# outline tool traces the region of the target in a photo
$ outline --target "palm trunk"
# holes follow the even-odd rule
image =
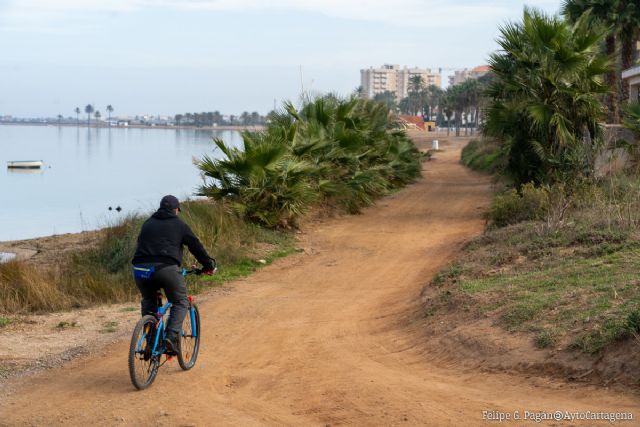
[[[634,64],[634,45],[636,44],[638,32],[636,28],[631,26],[632,27],[625,27],[620,31],[619,36],[621,43],[621,59],[622,71],[631,68]],[[621,101],[624,102],[629,101],[629,86],[623,82],[622,87],[622,97]]]
[[[618,92],[618,81],[615,61],[611,66],[605,77],[606,82],[609,88],[609,91],[607,97],[607,106],[608,110],[607,121],[611,124],[618,124],[620,120]],[[616,40],[614,33],[607,36],[605,41],[606,45],[606,54],[611,58],[615,58]]]
[[[465,136],[468,136],[469,127],[468,116],[469,116],[468,111],[465,111],[463,118],[464,117],[465,132]]]

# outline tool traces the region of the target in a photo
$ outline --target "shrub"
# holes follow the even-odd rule
[[[296,225],[296,219],[314,203],[321,202],[340,206],[349,213],[355,213],[392,189],[405,185],[420,175],[421,154],[404,133],[394,128],[395,124],[389,117],[389,111],[383,104],[355,98],[344,100],[329,95],[306,102],[299,111],[290,103],[286,103],[284,111],[272,114],[270,123],[264,132],[243,133],[244,150],[229,147],[221,140],[214,141],[226,157],[222,159],[204,158],[199,167],[209,180],[200,189],[200,194],[223,202],[247,220],[270,227],[288,227]]]
[[[485,138],[481,140],[473,139],[463,149],[461,155],[461,160],[464,165],[474,170],[480,171],[492,174],[500,173],[504,168],[505,156],[496,140]]]
[[[496,196],[493,201],[488,214],[489,218],[494,225],[500,227],[528,220],[540,220],[546,218],[547,213],[550,205],[549,200],[549,193],[547,189],[539,187],[535,187],[532,182],[523,186],[520,193],[516,189],[512,189],[502,194]]]
[[[547,348],[551,347],[555,345],[557,341],[557,337],[552,331],[544,329],[537,334],[535,338],[535,343],[536,347],[543,349],[543,348]]]

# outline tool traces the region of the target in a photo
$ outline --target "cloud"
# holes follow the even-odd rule
[[[25,25],[31,27],[42,25],[48,26],[67,20],[75,14],[83,15],[108,12],[125,13],[144,10],[150,8],[159,9],[225,11],[236,12],[253,11],[294,11],[319,14],[331,17],[359,21],[377,22],[400,26],[428,27],[432,28],[453,27],[458,28],[517,17],[522,12],[522,2],[510,0],[461,0],[457,1],[435,0],[244,0],[52,0],[15,0],[9,4],[0,18],[11,26]],[[528,0],[527,4],[550,10],[557,9],[560,0]]]

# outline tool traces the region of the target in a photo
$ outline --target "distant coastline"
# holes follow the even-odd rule
[[[133,124],[115,126],[102,123],[93,123],[89,124],[85,123],[78,124],[64,123],[53,123],[49,122],[45,123],[41,122],[13,122],[1,121],[0,125],[19,126],[44,126],[59,127],[82,128],[87,128],[126,129],[130,128],[143,129],[165,129],[188,130],[209,130],[232,131],[259,131],[265,128],[261,125],[221,125],[217,126],[169,125],[155,125]]]

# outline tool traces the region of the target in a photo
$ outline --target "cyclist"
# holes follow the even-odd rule
[[[167,300],[172,303],[171,311],[166,330],[166,348],[168,354],[176,354],[178,347],[178,339],[182,324],[188,308],[187,291],[185,281],[178,267],[182,264],[183,246],[187,246],[188,250],[192,253],[203,267],[203,274],[214,274],[214,267],[211,258],[199,240],[194,234],[188,225],[177,217],[180,210],[180,204],[177,198],[171,195],[162,197],[159,209],[149,218],[143,224],[138,238],[136,250],[133,259],[135,282],[142,295],[141,307],[142,317],[148,314],[155,315],[158,309],[157,293],[160,288],[164,289]]]

